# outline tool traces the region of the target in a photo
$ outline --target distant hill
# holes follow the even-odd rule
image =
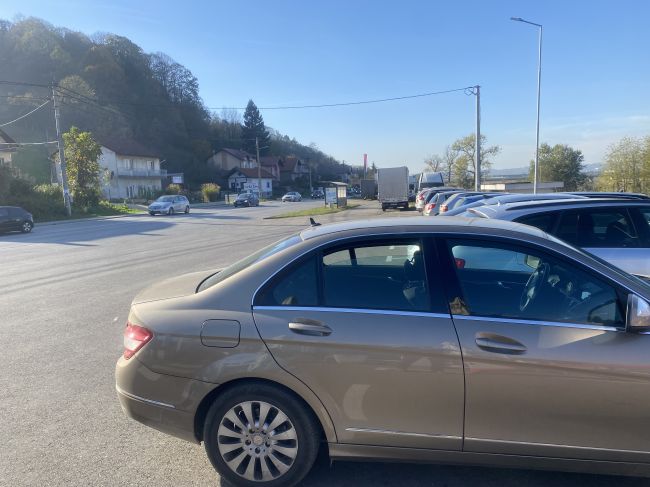
[[[237,113],[227,113],[220,117],[208,111],[200,96],[198,79],[186,68],[163,53],[147,53],[127,38],[108,33],[96,34],[90,37],[82,33],[53,26],[37,18],[27,18],[13,22],[0,19],[0,73],[0,117],[0,121],[13,120],[42,104],[51,94],[50,85],[53,81],[63,93],[61,115],[64,132],[72,125],[95,134],[99,140],[121,138],[131,139],[154,150],[164,159],[168,170],[185,172],[187,182],[197,184],[211,178],[204,162],[213,152],[225,147],[242,148],[240,119]],[[329,173],[337,173],[344,166],[313,146],[306,146],[289,137],[273,132],[271,147],[272,155],[284,156],[294,154],[309,160],[316,173],[321,166]],[[3,129],[19,142],[52,140],[55,134],[54,119],[50,105]]]
[[[507,178],[511,179],[520,178],[528,178],[529,166],[520,166],[522,167],[506,168],[496,169],[492,168],[489,173],[489,177],[500,178]],[[598,175],[602,169],[603,165],[602,163],[592,163],[590,164],[584,164],[585,173],[589,175]]]

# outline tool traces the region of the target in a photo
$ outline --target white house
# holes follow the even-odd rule
[[[18,147],[16,141],[7,134],[7,133],[0,129],[0,164],[6,164],[10,165],[12,161],[12,156],[16,151]]]
[[[272,187],[273,175],[264,168],[258,172],[258,168],[234,168],[228,176],[228,185],[230,190],[238,193],[246,191],[250,191],[254,193],[258,193],[258,185],[260,180],[259,176],[261,175],[261,188],[260,197],[270,197],[272,194]]]
[[[106,198],[150,198],[153,193],[162,189],[161,180],[167,175],[167,171],[161,169],[159,157],[153,151],[134,141],[123,140],[117,141],[100,140],[102,152],[99,159],[99,163],[102,173],[102,190]]]

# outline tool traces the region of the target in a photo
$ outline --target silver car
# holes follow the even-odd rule
[[[487,205],[468,210],[470,215],[513,221],[537,227],[574,245],[578,246],[632,274],[650,278],[650,200],[636,199],[589,199],[525,202],[500,205]]]
[[[296,192],[288,192],[281,198],[282,202],[288,202],[286,201],[293,202],[298,202],[302,200],[302,197],[300,193]]]
[[[172,215],[175,213],[190,213],[190,204],[188,199],[182,195],[163,195],[149,205],[148,209],[149,215],[162,214]]]
[[[316,226],[263,249],[221,271],[193,273],[155,284],[134,298],[124,335],[124,352],[116,367],[117,394],[125,414],[149,426],[194,443],[204,443],[208,458],[223,477],[235,485],[296,485],[309,471],[321,447],[333,459],[361,459],[442,462],[641,475],[650,475],[650,438],[646,430],[650,392],[650,285],[533,227],[494,219],[422,218],[381,219]]]

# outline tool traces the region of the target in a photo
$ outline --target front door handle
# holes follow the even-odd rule
[[[300,321],[290,322],[288,325],[290,330],[295,333],[312,336],[327,336],[332,333],[332,329],[328,326],[320,322],[311,320]]]
[[[488,333],[478,333],[475,338],[475,342],[478,347],[490,352],[508,354],[524,354],[527,350],[526,346],[515,340],[504,336]]]

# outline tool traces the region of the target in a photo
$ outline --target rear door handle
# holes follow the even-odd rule
[[[478,347],[490,352],[509,354],[522,354],[527,351],[527,347],[521,343],[513,339],[504,336],[487,333],[478,333],[475,338],[475,342]]]
[[[295,333],[300,334],[312,336],[327,336],[332,333],[332,329],[326,325],[322,323],[315,321],[310,320],[305,322],[300,321],[290,322],[288,325],[290,330]]]

